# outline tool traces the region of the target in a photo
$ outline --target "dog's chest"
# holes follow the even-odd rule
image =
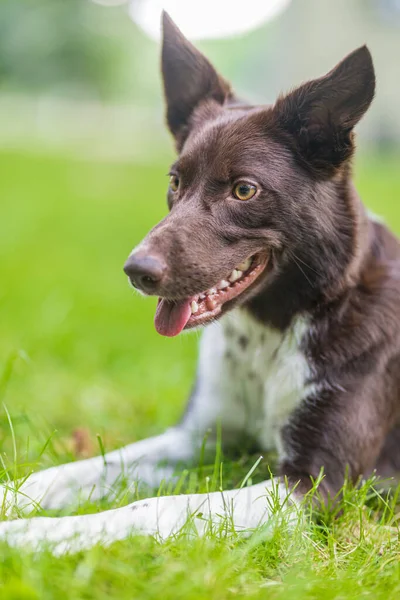
[[[242,309],[231,312],[205,332],[202,348],[199,376],[208,378],[207,382],[201,381],[201,387],[219,408],[223,428],[232,431],[242,430],[258,442],[263,449],[276,448],[281,451],[280,430],[298,404],[310,393],[310,387],[307,383],[310,376],[309,366],[302,350],[302,341],[308,330],[307,320],[299,319],[283,334],[259,324]]]

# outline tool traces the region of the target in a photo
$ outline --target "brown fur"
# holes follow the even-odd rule
[[[325,491],[334,495],[341,486],[347,467],[353,480],[381,465],[384,476],[400,470],[400,325],[400,244],[384,226],[370,221],[351,182],[351,159],[354,149],[354,127],[370,105],[376,86],[371,55],[365,46],[354,51],[326,76],[307,83],[279,99],[274,106],[248,106],[237,100],[227,84],[165,14],[162,62],[168,123],[180,154],[170,172],[180,174],[180,193],[167,195],[170,213],[146,238],[146,250],[164,262],[163,276],[150,292],[173,299],[199,293],[212,286],[248,255],[267,249],[271,256],[268,269],[249,290],[223,307],[223,313],[239,303],[264,324],[284,331],[297,315],[308,314],[312,324],[303,350],[312,368],[315,393],[301,404],[284,430],[285,458],[280,471],[308,490],[311,476],[316,477],[322,466],[325,470]],[[255,201],[239,202],[229,196],[236,178],[255,180],[261,191]]]

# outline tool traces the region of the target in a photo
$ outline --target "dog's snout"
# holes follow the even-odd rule
[[[124,271],[129,278],[133,286],[147,293],[156,293],[166,271],[166,265],[161,258],[155,256],[138,254],[140,253],[130,255],[124,266]]]

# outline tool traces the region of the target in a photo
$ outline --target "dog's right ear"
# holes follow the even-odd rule
[[[189,129],[191,115],[203,100],[212,100],[222,105],[231,94],[230,87],[216,71],[204,55],[200,52],[186,39],[167,13],[163,11],[162,19],[163,29],[162,62],[162,71],[167,109],[167,122],[170,130],[175,137],[178,149],[182,146]]]

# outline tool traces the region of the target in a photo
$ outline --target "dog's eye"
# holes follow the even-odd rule
[[[257,190],[256,186],[252,184],[244,182],[238,182],[233,189],[233,194],[235,198],[242,201],[246,201],[252,198],[256,194]]]
[[[173,192],[175,192],[178,190],[180,181],[178,176],[174,175],[171,175],[170,178],[170,187]]]

